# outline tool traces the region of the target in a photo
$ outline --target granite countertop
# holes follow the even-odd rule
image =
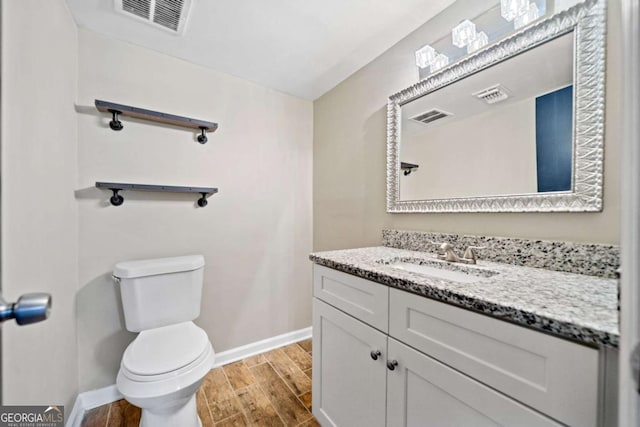
[[[613,279],[479,260],[476,265],[467,267],[477,269],[482,278],[472,283],[463,283],[426,276],[392,267],[388,263],[409,260],[413,263],[442,263],[443,269],[454,270],[459,269],[458,264],[437,260],[435,254],[385,247],[363,248],[312,253],[309,258],[315,263],[393,287],[536,329],[564,338],[590,345],[617,347],[619,339],[617,281]]]

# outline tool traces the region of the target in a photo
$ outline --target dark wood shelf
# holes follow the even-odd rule
[[[205,129],[209,133],[216,131],[218,127],[217,123],[186,117],[139,108],[96,99],[95,104],[98,111],[112,113],[116,112],[120,115],[166,124],[192,129],[199,130]]]
[[[118,194],[119,191],[126,190],[143,191],[166,192],[189,193],[197,193],[202,196],[198,199],[198,205],[202,207],[207,205],[207,197],[218,192],[218,188],[208,187],[196,187],[178,186],[160,185],[138,184],[124,183],[102,182],[96,182],[95,185],[98,188],[102,188],[111,190],[114,193],[110,200],[112,205],[116,206],[120,206],[124,200],[122,196]]]

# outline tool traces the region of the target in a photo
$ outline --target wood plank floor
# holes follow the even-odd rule
[[[311,413],[311,339],[286,346],[211,370],[196,396],[198,412],[204,427],[261,426],[311,427],[319,425]],[[137,427],[140,420],[140,409],[123,400],[87,411],[83,418],[82,427]]]

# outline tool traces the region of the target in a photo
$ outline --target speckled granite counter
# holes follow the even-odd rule
[[[619,336],[617,302],[617,280],[611,279],[479,260],[476,267],[481,275],[495,273],[489,277],[484,277],[473,283],[461,283],[431,277],[391,267],[389,262],[404,261],[432,263],[439,262],[447,264],[445,269],[456,270],[456,265],[437,260],[434,254],[386,247],[365,248],[312,253],[309,258],[315,263],[423,296],[455,305],[546,332],[564,338],[591,345],[617,347]]]

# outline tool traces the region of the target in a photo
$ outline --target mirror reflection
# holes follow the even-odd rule
[[[399,157],[402,166],[398,173],[400,201],[511,195],[573,191],[574,115],[574,31],[550,41],[401,106]]]

